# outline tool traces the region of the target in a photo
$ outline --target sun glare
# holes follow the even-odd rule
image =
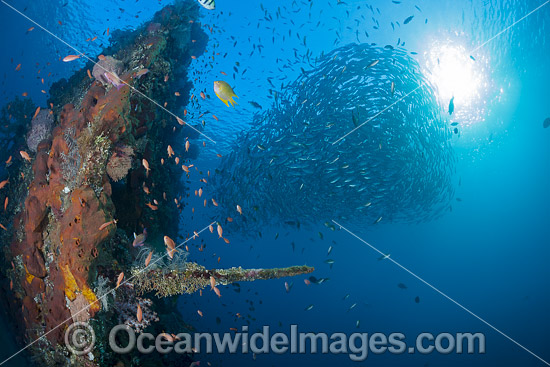
[[[479,91],[482,84],[482,75],[475,66],[475,62],[468,54],[467,50],[460,46],[452,45],[437,45],[429,51],[427,58],[427,64],[428,74],[430,81],[437,89],[438,96],[442,104],[448,103],[452,97],[463,104],[468,105],[472,103],[475,98],[479,97]]]

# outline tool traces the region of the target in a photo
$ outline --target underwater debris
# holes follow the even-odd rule
[[[190,294],[205,288],[211,284],[211,278],[212,276],[217,284],[227,285],[236,282],[261,280],[272,279],[295,276],[310,273],[314,271],[314,267],[304,266],[293,266],[285,268],[259,269],[244,269],[240,267],[234,267],[227,269],[216,269],[208,270],[204,267],[198,264],[191,262],[186,262],[179,269],[169,268],[158,268],[150,270],[146,270],[142,267],[136,267],[132,269],[133,283],[138,294],[142,294],[153,290],[158,297],[166,297],[183,294]]]
[[[104,297],[97,303],[98,297],[105,294],[105,282],[100,277],[110,278],[129,267],[133,260],[131,243],[125,235],[135,231],[137,226],[150,228],[153,233],[173,231],[179,224],[178,208],[163,206],[151,217],[144,209],[142,183],[176,197],[181,193],[171,183],[180,179],[182,171],[153,170],[147,178],[141,169],[130,170],[132,153],[137,152],[152,163],[160,159],[157,144],[164,146],[174,135],[172,129],[164,124],[167,116],[154,105],[131,93],[129,88],[111,88],[88,78],[86,69],[81,69],[67,80],[53,84],[49,91],[54,120],[60,123],[52,130],[52,138],[37,142],[36,154],[28,154],[29,164],[20,157],[33,114],[39,117],[42,112],[28,100],[16,100],[2,110],[0,131],[7,133],[4,141],[4,160],[11,172],[9,186],[2,191],[10,194],[9,205],[16,208],[12,217],[3,216],[11,221],[1,233],[12,242],[4,254],[15,265],[2,270],[14,285],[6,293],[14,306],[9,310],[24,340],[40,340],[30,351],[45,365],[52,366],[66,360],[67,350],[64,346],[64,327],[57,327],[67,320],[93,320],[93,324],[105,328],[115,322],[112,312],[98,312],[113,309],[113,297]],[[156,80],[161,80],[167,73],[174,77],[170,83],[187,78],[187,64],[178,59],[192,49],[191,28],[200,33],[201,28],[189,21],[198,17],[198,5],[188,2],[180,2],[165,8],[154,17],[164,31],[151,34],[146,31],[147,24],[132,32],[124,32],[108,51],[122,63],[113,61],[113,68],[122,65],[121,78],[132,81],[144,94],[155,100],[163,99],[163,88],[157,88]],[[135,321],[137,305],[142,309],[143,323],[157,320],[151,301],[143,298],[120,295],[116,291],[117,309],[129,326],[141,331],[146,325]],[[148,77],[130,79],[133,72],[145,68],[149,70]],[[111,185],[110,176],[114,181],[127,176],[127,185]],[[120,223],[99,228],[113,220],[115,209]],[[186,102],[169,101],[175,109]],[[87,304],[90,308],[78,314]]]

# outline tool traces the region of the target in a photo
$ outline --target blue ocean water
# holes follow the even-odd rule
[[[217,142],[207,144],[193,164],[214,173],[219,164],[216,154],[229,155],[241,134],[251,128],[258,109],[248,103],[253,100],[267,110],[274,102],[274,91],[281,91],[304,71],[315,68],[315,57],[350,43],[375,43],[381,47],[403,41],[433,86],[444,118],[459,122],[459,132],[451,137],[457,161],[453,181],[452,210],[431,221],[412,224],[363,222],[359,216],[348,221],[333,218],[352,232],[544,360],[549,361],[548,339],[550,294],[549,246],[550,230],[550,129],[543,129],[543,121],[550,116],[548,86],[550,82],[549,24],[550,4],[540,1],[298,1],[230,2],[219,0],[214,11],[200,10],[202,24],[209,37],[207,53],[192,62],[189,75],[195,96],[206,90],[213,97],[187,108],[193,117],[205,113],[205,133]],[[342,229],[331,230],[322,223],[309,223],[299,228],[266,218],[259,233],[229,232],[230,244],[211,242],[204,252],[191,251],[190,259],[209,268],[222,267],[266,268],[304,264],[315,267],[315,278],[331,278],[321,284],[304,284],[306,276],[240,284],[240,293],[232,286],[222,287],[220,299],[212,292],[179,297],[177,311],[201,332],[221,332],[250,323],[251,332],[268,325],[273,332],[287,332],[293,323],[302,331],[334,333],[404,333],[411,344],[418,333],[485,333],[486,354],[370,354],[365,362],[352,362],[346,355],[198,354],[195,359],[215,365],[289,365],[456,366],[543,366],[543,362],[411,274],[396,265]],[[96,55],[111,42],[104,30],[132,30],[147,20],[170,1],[12,1],[7,2],[85,54]],[[48,95],[41,92],[61,78],[66,78],[84,64],[59,62],[65,55],[73,53],[69,47],[40,29],[26,31],[34,25],[5,5],[0,3],[3,35],[1,104],[26,91],[36,104],[45,105]],[[183,213],[182,233],[206,226],[217,213],[202,208],[202,199],[192,198]],[[212,82],[224,77],[239,96],[237,108],[227,108],[213,95]],[[14,343],[0,354],[7,357],[18,349]],[[455,114],[448,116],[449,99],[454,96]],[[306,218],[294,217],[287,220],[307,222]],[[285,291],[285,280],[291,285],[290,293]],[[190,190],[198,189],[198,183],[191,183]],[[212,51],[221,54],[211,60]],[[98,35],[95,42],[85,40]]]

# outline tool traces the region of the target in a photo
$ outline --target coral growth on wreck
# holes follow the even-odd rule
[[[31,128],[27,136],[26,140],[28,148],[33,152],[37,151],[38,144],[42,141],[49,138],[53,129],[54,119],[52,111],[48,109],[41,109],[36,116],[32,119],[31,124]]]
[[[112,180],[116,182],[124,179],[127,175],[132,166],[132,158],[134,154],[134,150],[131,146],[121,145],[122,146],[115,147],[111,156],[107,164],[106,171],[109,176]]]
[[[199,9],[196,2],[183,1],[159,11],[152,21],[133,32],[120,32],[99,63],[126,83],[119,88],[112,88],[104,70],[88,64],[69,79],[60,81],[52,86],[48,103],[53,109],[40,111],[31,124],[36,106],[27,100],[17,99],[1,111],[1,130],[6,137],[1,153],[16,157],[8,168],[9,187],[3,190],[9,195],[9,209],[0,214],[7,230],[0,234],[9,244],[3,254],[8,264],[2,270],[11,283],[6,295],[8,311],[19,328],[20,341],[37,340],[29,349],[41,365],[116,365],[116,361],[102,348],[85,357],[69,356],[64,344],[64,332],[73,321],[89,321],[99,335],[103,335],[118,320],[139,332],[158,319],[157,304],[141,296],[143,292],[152,291],[161,296],[191,293],[205,287],[212,275],[220,284],[309,273],[313,268],[303,267],[246,270],[239,268],[209,270],[187,260],[187,254],[180,249],[170,262],[155,254],[148,269],[132,268],[137,254],[142,265],[144,253],[138,254],[127,239],[134,232],[140,233],[147,227],[150,239],[177,231],[186,188],[175,185],[184,173],[181,169],[156,169],[155,164],[166,156],[166,144],[175,144],[177,134],[185,129],[170,115],[149,100],[163,101],[176,111],[185,104],[173,94],[174,82],[186,81],[191,55],[201,55],[206,37],[196,19]],[[125,284],[111,294],[110,289],[121,272],[134,275],[133,284]],[[28,161],[18,157],[27,144],[30,151]],[[149,173],[138,163],[145,160],[154,168]],[[137,304],[143,313],[143,321],[137,321]],[[124,365],[134,365],[129,356]],[[192,156],[181,154],[182,160]]]
[[[284,268],[262,269],[244,269],[240,267],[235,267],[227,269],[216,269],[208,270],[204,267],[198,264],[191,262],[187,262],[179,269],[170,268],[146,269],[137,267],[132,270],[133,282],[138,294],[154,291],[158,297],[165,297],[182,294],[190,294],[198,291],[211,284],[211,277],[213,277],[216,283],[224,285],[241,281],[253,281],[263,279],[273,279],[310,273],[315,269],[307,266],[295,266]]]

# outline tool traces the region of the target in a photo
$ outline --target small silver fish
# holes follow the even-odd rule
[[[380,60],[376,60],[372,61],[368,66],[367,64],[367,68],[366,66],[365,69],[369,69],[369,68],[373,67],[378,64]]]

